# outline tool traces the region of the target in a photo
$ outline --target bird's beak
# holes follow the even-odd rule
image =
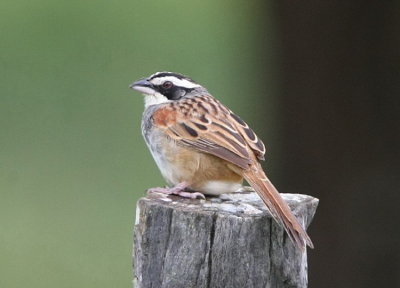
[[[145,94],[154,94],[155,91],[154,86],[152,83],[147,80],[147,78],[143,78],[145,79],[141,79],[129,85],[129,88],[131,88],[141,92]]]

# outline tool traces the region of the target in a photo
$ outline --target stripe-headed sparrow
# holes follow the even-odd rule
[[[179,195],[185,197],[204,197],[204,194],[215,195],[223,193],[236,191],[241,188],[243,177],[252,186],[269,209],[274,218],[281,223],[294,243],[302,249],[307,245],[313,247],[310,239],[274,186],[266,176],[259,162],[264,159],[265,147],[262,142],[245,122],[211,95],[205,88],[188,77],[177,73],[167,72],[159,72],[133,83],[129,86],[145,95],[145,109],[142,121],[142,132],[146,142],[163,176],[171,188],[152,188],[148,191]]]

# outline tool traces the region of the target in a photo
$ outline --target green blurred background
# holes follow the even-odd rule
[[[258,110],[257,94],[267,99],[277,88],[273,80],[275,57],[274,30],[264,12],[258,9],[257,2],[235,1],[99,1],[1,0],[0,5],[0,199],[0,287],[131,287],[132,273],[131,269],[132,237],[136,200],[143,195],[146,188],[164,183],[145,145],[140,132],[140,123],[143,106],[142,95],[127,88],[132,81],[158,71],[166,70],[187,74],[205,86],[215,95],[260,131],[264,123],[256,120],[267,117],[271,120],[270,136],[276,126],[272,98],[269,106]],[[260,35],[268,38],[268,46],[260,42]],[[272,136],[268,143],[278,141]],[[263,139],[269,135],[259,132]],[[270,75],[265,81],[265,71]]]
[[[131,287],[132,239],[136,200],[145,194],[145,188],[164,184],[139,131],[144,98],[127,87],[133,81],[162,70],[184,73],[207,87],[209,91],[248,122],[267,145],[266,171],[279,191],[309,194],[320,199],[320,205],[309,231],[316,248],[309,251],[309,287],[338,288],[400,287],[400,231],[398,227],[400,152],[400,97],[400,1],[394,1],[320,0],[153,1],[1,0],[0,6],[0,287]]]

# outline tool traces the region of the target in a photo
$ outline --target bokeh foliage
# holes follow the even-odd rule
[[[131,287],[131,262],[132,228],[135,212],[135,202],[149,186],[163,185],[163,181],[141,137],[140,122],[143,106],[143,97],[127,88],[132,81],[160,70],[180,72],[189,75],[204,85],[215,95],[249,122],[256,123],[266,113],[271,113],[271,107],[263,107],[264,101],[274,89],[272,78],[270,83],[265,82],[265,73],[273,69],[273,31],[260,8],[260,1],[151,1],[1,0],[0,5],[0,270],[0,287]],[[256,131],[261,129],[263,123],[253,124]],[[265,45],[264,37],[269,38],[271,45]]]

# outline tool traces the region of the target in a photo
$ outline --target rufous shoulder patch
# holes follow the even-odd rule
[[[164,107],[160,108],[154,112],[153,117],[154,124],[160,126],[170,126],[175,124],[176,122],[177,116],[177,112],[167,107]]]

